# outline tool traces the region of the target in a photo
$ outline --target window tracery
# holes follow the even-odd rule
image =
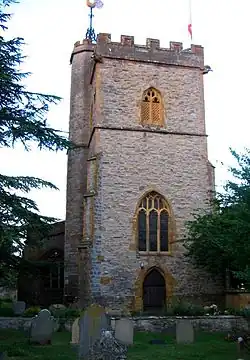
[[[152,88],[147,89],[143,94],[141,105],[141,123],[144,125],[155,125],[162,126],[164,125],[163,114],[163,105],[161,96],[158,90]]]
[[[151,192],[142,199],[139,205],[137,212],[137,225],[138,247],[139,252],[169,252],[169,213],[168,204],[162,196],[155,192]]]

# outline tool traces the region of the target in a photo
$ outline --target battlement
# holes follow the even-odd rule
[[[79,41],[75,43],[72,55],[71,60],[76,53],[87,51],[92,51],[104,58],[112,58],[116,59],[136,61],[154,63],[177,66],[197,67],[203,69],[204,67],[204,50],[202,46],[198,45],[191,45],[190,49],[183,49],[183,43],[171,41],[169,47],[170,48],[160,48],[160,40],[147,38],[146,41],[146,45],[138,45],[134,43],[134,36],[122,35],[121,36],[120,42],[112,42],[111,38],[111,34],[105,33],[100,33],[97,37],[97,43],[95,44],[91,43],[88,39],[84,39],[82,43]]]

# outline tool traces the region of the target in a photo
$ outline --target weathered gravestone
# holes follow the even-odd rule
[[[109,329],[108,320],[104,308],[98,305],[92,305],[86,309],[79,321],[80,330],[79,349],[79,359],[96,360],[117,360],[126,359],[126,354],[127,350],[126,346],[119,343],[114,337],[112,333]]]
[[[177,320],[176,329],[176,339],[177,343],[193,343],[194,339],[194,331],[192,323],[187,319],[180,319],[182,320]]]
[[[50,311],[46,309],[42,309],[32,320],[30,332],[30,342],[32,343],[41,344],[39,345],[51,344],[51,340],[55,324],[55,321],[53,315],[52,317]]]
[[[72,328],[71,333],[72,331],[71,344],[74,345],[78,345],[79,343],[80,330],[79,326],[79,322],[80,318],[78,316],[77,320],[76,318],[72,325]]]
[[[13,311],[15,315],[22,315],[24,312],[26,308],[26,303],[23,301],[15,301],[17,302],[13,302]]]
[[[4,352],[0,352],[0,360],[7,360],[7,354]]]
[[[121,318],[123,319],[116,320],[115,325],[115,338],[122,343],[127,345],[131,345],[133,344],[134,332],[134,328],[133,321],[129,319],[125,318]]]
[[[102,330],[107,330],[108,327],[107,320],[104,308],[98,305],[92,305],[86,309],[79,321],[80,332],[79,347],[79,358],[85,358],[95,343],[100,339]]]

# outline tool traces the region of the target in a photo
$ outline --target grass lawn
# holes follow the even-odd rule
[[[229,343],[225,341],[223,335],[219,334],[200,333],[196,335],[195,343],[190,345],[176,345],[174,339],[169,336],[161,334],[143,333],[136,333],[135,336],[134,346],[129,349],[128,360],[181,360],[237,360],[236,343]],[[69,345],[71,334],[66,332],[60,333],[55,333],[52,342],[52,346],[33,346],[28,344],[24,334],[20,331],[8,330],[0,330],[0,351],[7,351],[10,360],[77,360],[76,354]],[[148,342],[154,338],[167,340],[167,345],[153,345]]]

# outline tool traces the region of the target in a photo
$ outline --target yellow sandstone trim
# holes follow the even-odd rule
[[[176,281],[172,275],[168,271],[166,266],[160,266],[162,267],[154,266],[156,267],[149,266],[142,269],[138,270],[134,288],[135,288],[135,294],[133,307],[133,311],[142,311],[143,309],[143,283],[145,278],[149,272],[150,271],[154,268],[156,268],[163,276],[165,280],[166,288],[166,303],[172,302],[171,301],[173,296],[174,290],[175,284],[176,286]]]

